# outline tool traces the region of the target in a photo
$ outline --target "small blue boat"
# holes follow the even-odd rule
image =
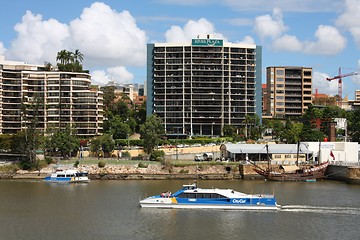
[[[76,170],[58,170],[49,176],[48,176],[43,179],[48,182],[68,183],[89,183],[90,181],[88,177],[88,173],[86,172],[80,172]]]
[[[188,185],[183,185],[183,188],[174,193],[168,192],[164,192],[159,195],[149,197],[142,200],[140,202],[141,207],[156,208],[204,208],[217,209],[262,210],[276,210],[282,207],[276,203],[276,199],[274,195],[254,194],[247,194],[229,189],[203,189],[197,187],[196,183]]]

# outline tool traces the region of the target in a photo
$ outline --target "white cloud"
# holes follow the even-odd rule
[[[254,39],[250,36],[245,36],[244,39],[237,42],[235,43],[242,44],[248,44],[255,45],[255,43]]]
[[[109,68],[105,71],[106,70],[96,70],[92,72],[91,73],[92,77],[92,81],[93,81],[100,85],[104,85],[112,81],[119,84],[130,83],[132,82],[133,78],[134,77],[132,73],[128,72],[126,68],[122,66],[121,66]]]
[[[274,49],[277,50],[281,50],[298,52],[302,50],[303,46],[303,44],[294,36],[288,35],[284,35],[274,40],[273,45]]]
[[[360,0],[346,0],[345,3],[345,8],[343,13],[337,18],[336,23],[340,28],[345,29],[349,31],[353,37],[356,44],[359,49],[360,47],[360,13],[359,15],[360,9]]]
[[[315,41],[303,41],[299,40],[296,36],[292,35],[284,34],[289,29],[284,23],[282,18],[282,14],[280,9],[274,9],[272,16],[266,15],[256,17],[254,29],[255,33],[263,40],[268,37],[269,37],[273,40],[272,45],[274,50],[281,51],[285,51],[302,52],[308,54],[331,55],[337,54],[341,52],[346,46],[346,40],[335,27],[331,26],[319,25],[314,35]]]
[[[269,15],[264,15],[256,17],[255,22],[254,30],[257,35],[263,40],[267,37],[272,37],[270,38],[274,39],[280,36],[286,31],[287,31],[287,26],[283,23],[281,10],[277,8],[275,8],[271,16]]]
[[[338,94],[338,81],[336,80],[329,81],[325,79],[329,77],[329,75],[320,72],[314,71],[313,74],[313,79],[312,86],[313,91],[314,93],[317,88],[318,90],[318,92],[321,93],[330,95],[334,96]]]
[[[84,55],[87,63],[91,66],[115,66],[122,65],[141,66],[145,65],[146,57],[146,45],[147,41],[145,32],[137,27],[135,20],[127,10],[119,13],[111,9],[108,5],[98,2],[94,2],[89,8],[85,8],[79,18],[74,20],[70,23],[71,33],[74,48],[79,49]]]
[[[220,38],[224,39],[225,42],[227,40],[226,39],[221,33],[217,33],[212,23],[207,20],[203,18],[202,18],[197,21],[191,20],[188,21],[183,28],[182,28],[178,26],[173,26],[168,30],[167,30],[165,34],[166,42],[185,42],[197,37],[198,35],[203,36],[210,34],[212,39],[213,38]]]
[[[3,44],[4,43],[0,42],[0,55],[3,55],[5,53],[6,49]]]
[[[351,81],[357,85],[360,85],[360,72],[356,71],[358,72],[355,72],[359,74],[353,76],[351,79]],[[360,69],[360,58],[358,61],[358,69]]]
[[[147,41],[145,32],[137,27],[135,19],[127,11],[117,12],[104,3],[96,2],[89,7],[84,9],[80,17],[70,22],[69,25],[61,23],[54,19],[44,20],[40,14],[36,15],[29,11],[24,15],[21,22],[15,25],[15,30],[18,36],[11,43],[11,47],[7,50],[0,43],[0,55],[3,51],[7,59],[28,62],[34,64],[42,64],[46,61],[55,64],[57,54],[60,50],[65,49],[71,51],[78,49],[84,54],[84,60],[83,64],[85,69],[95,69],[108,68],[103,73],[95,71],[96,77],[101,81],[108,78],[121,82],[128,82],[133,79],[133,75],[126,70],[126,67],[133,66],[144,66],[146,63],[146,47]]]
[[[331,55],[336,54],[340,52],[345,48],[346,44],[346,38],[343,37],[335,27],[329,26],[320,25],[317,30],[315,34],[315,36],[317,40],[316,42],[305,42],[305,46],[304,50],[306,53],[313,54],[318,54]]]
[[[69,36],[69,30],[67,25],[61,23],[54,19],[42,20],[42,15],[35,15],[28,10],[22,18],[22,22],[15,25],[15,30],[17,33],[17,38],[11,43],[11,47],[5,54],[9,60],[19,60],[31,63],[43,64],[44,61],[52,62],[56,62],[56,53],[66,45],[66,41]]]

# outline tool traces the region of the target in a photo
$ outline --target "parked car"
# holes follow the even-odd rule
[[[204,154],[199,154],[195,155],[195,156],[194,160],[197,161],[212,161],[213,159],[213,154],[211,153],[202,153]]]
[[[204,161],[205,160],[203,155],[201,154],[197,154],[196,156],[195,154],[194,160],[197,161]]]

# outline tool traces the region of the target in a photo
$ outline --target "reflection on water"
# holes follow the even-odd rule
[[[357,239],[360,234],[358,226],[360,219],[360,186],[328,181],[309,183],[283,183],[259,181],[198,181],[199,186],[205,188],[230,188],[247,193],[275,193],[278,203],[282,205],[282,209],[277,211],[257,211],[202,209],[153,209],[141,208],[138,203],[140,199],[168,190],[174,192],[191,181],[186,180],[106,181],[93,181],[89,184],[53,184],[40,181],[17,181],[1,180],[0,185],[0,239],[10,240],[15,239],[37,240],[42,239],[140,239],[195,239],[199,240],[212,239],[335,239]]]

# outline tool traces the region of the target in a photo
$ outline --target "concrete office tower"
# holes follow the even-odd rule
[[[272,66],[267,68],[267,98],[266,115],[275,118],[300,117],[312,102],[312,68],[287,66]]]
[[[160,43],[148,44],[147,51],[147,115],[155,114],[163,119],[167,134],[179,134],[191,136],[199,135],[214,136],[222,135],[223,125],[232,125],[238,128],[244,127],[244,121],[247,114],[258,115],[261,120],[261,103],[261,56],[262,52],[261,46],[241,44],[226,43],[221,39],[212,39],[208,35],[207,38],[198,38],[186,43]]]
[[[45,66],[37,65],[32,65],[21,62],[5,61],[4,57],[0,57],[0,134],[12,134],[26,128],[32,122],[36,121],[36,128],[44,132],[50,129],[65,129],[69,124],[76,128],[78,136],[84,137],[91,137],[102,133],[103,117],[103,95],[98,86],[91,86],[91,78],[90,74],[82,72],[63,72],[46,69]]]

